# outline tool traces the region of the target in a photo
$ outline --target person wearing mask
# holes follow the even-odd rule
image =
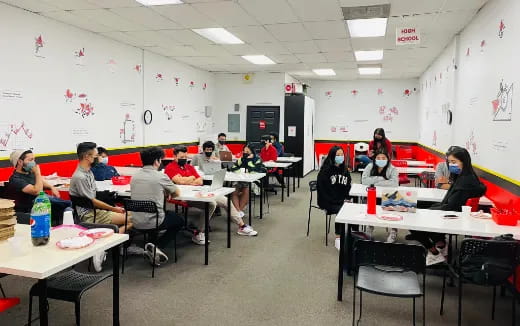
[[[112,180],[110,179],[115,176],[119,176],[117,170],[113,167],[108,165],[109,159],[107,150],[103,147],[97,147],[98,154],[98,158],[96,164],[91,167],[91,170],[94,175],[96,181]]]
[[[215,150],[215,144],[211,141],[207,141],[203,143],[202,149],[202,153],[196,155],[192,157],[191,165],[195,166],[199,166],[199,168],[203,169],[203,165],[211,161],[218,161],[219,159],[218,157],[214,156]]]
[[[260,157],[263,162],[273,161],[275,162],[278,158],[278,153],[276,149],[273,145],[271,139],[270,135],[265,135],[261,137],[261,141],[262,147],[260,153]],[[276,168],[273,168],[268,171],[269,174],[275,177],[283,189],[284,186],[284,180]]]
[[[270,135],[271,141],[277,152],[278,157],[280,157],[284,155],[284,151],[283,146],[279,141],[278,136],[278,134],[274,132],[272,132],[268,135]]]
[[[15,211],[20,212],[30,213],[34,200],[42,190],[50,190],[53,195],[49,197],[51,204],[52,225],[56,225],[61,224],[63,217],[63,213],[66,208],[72,206],[70,201],[61,199],[59,191],[42,177],[39,166],[36,163],[34,153],[30,150],[15,150],[10,155],[10,161],[15,169],[9,180],[5,193],[6,197],[15,201]]]
[[[433,205],[430,209],[436,210],[455,211],[460,212],[469,198],[477,198],[485,195],[486,187],[483,183],[481,183],[472,166],[470,154],[465,148],[459,147],[454,147],[448,156],[448,168],[452,176],[452,183],[445,196],[441,202]],[[419,241],[428,251],[427,253],[426,264],[431,265],[444,262],[447,254],[447,246],[444,234],[420,231],[411,231],[405,239]]]
[[[220,151],[226,151],[231,152],[227,145],[226,146],[226,141],[227,137],[225,133],[219,133],[217,142],[213,156],[218,158],[220,157],[219,154]]]
[[[318,206],[326,211],[328,215],[337,214],[343,205],[349,198],[349,194],[351,187],[351,176],[345,164],[345,157],[343,149],[338,146],[333,146],[330,150],[317,176],[317,186]],[[342,225],[338,223],[335,223],[335,232],[336,236],[335,241],[335,246],[339,251],[340,247],[340,234]]]
[[[263,166],[262,161],[258,156],[256,156],[250,144],[246,144],[243,148],[242,152],[242,156],[235,162],[230,171],[237,171],[242,170],[248,173],[265,173],[266,171],[265,167]],[[232,194],[232,201],[234,205],[238,210],[242,218],[245,215],[244,210],[247,205],[249,201],[249,183],[245,182],[236,182],[234,185],[237,190]]]
[[[96,219],[94,222],[94,212],[92,209],[81,207],[76,208],[78,216],[83,222],[102,224],[114,224],[119,226],[120,233],[125,233],[125,212],[123,208],[109,205],[100,200],[96,199],[97,188],[95,179],[93,174],[91,168],[95,163],[98,157],[97,146],[94,142],[82,142],[77,147],[77,154],[79,161],[77,168],[71,178],[69,192],[71,196],[82,197],[90,199],[96,209]],[[102,268],[102,264],[106,257],[106,253],[102,252],[93,256],[93,261],[94,269],[99,272]],[[127,224],[126,229],[132,228],[131,219]]]
[[[175,147],[175,153],[176,159],[166,167],[164,172],[175,184],[196,186],[200,186],[203,184],[203,180],[192,165],[187,163],[187,148],[184,146]],[[190,206],[200,209],[201,211],[199,222],[192,238],[192,241],[196,244],[201,245],[205,245],[205,234],[201,231],[204,229],[205,215],[205,203],[199,202],[191,202]],[[258,234],[252,227],[244,223],[243,222],[241,217],[234,205],[232,204],[230,208],[231,218],[239,227],[237,233],[240,235],[254,236]],[[217,206],[227,211],[227,198],[224,196],[219,196],[209,203],[209,217],[211,218]]]
[[[386,138],[384,128],[376,128],[373,135],[373,140],[370,141],[369,146],[368,156],[366,155],[359,155],[355,158],[366,165],[372,162],[376,153],[378,152],[385,151],[390,159],[392,159],[393,152],[392,151],[392,145],[389,139]]]
[[[399,185],[398,173],[396,168],[391,163],[388,154],[383,151],[375,154],[375,159],[373,163],[369,163],[363,172],[362,177],[362,184],[368,186],[393,187],[397,188]],[[392,243],[396,241],[398,232],[397,228],[392,228],[389,233],[387,238],[387,242]],[[372,237],[374,226],[369,226],[367,230],[370,237]]]
[[[450,188],[452,180],[450,170],[449,172],[448,163],[448,157],[454,149],[458,147],[459,146],[451,146],[446,153],[446,159],[445,161],[438,164],[436,168],[435,175],[435,183],[437,188],[442,189],[448,190]]]
[[[153,201],[156,205],[159,215],[159,229],[166,231],[160,234],[156,242],[158,248],[151,242],[145,243],[145,256],[149,259],[150,263],[159,266],[167,262],[169,257],[163,252],[167,245],[176,238],[176,234],[181,230],[184,224],[184,219],[173,211],[166,211],[164,206],[165,198],[174,198],[179,196],[180,192],[178,188],[165,174],[158,171],[161,165],[161,161],[165,155],[163,149],[156,147],[151,147],[141,151],[140,156],[144,167],[132,177],[131,184],[131,200],[140,200]],[[155,229],[157,221],[155,213],[134,212],[132,216],[133,226],[139,229]],[[154,262],[154,249],[156,249],[156,256]]]

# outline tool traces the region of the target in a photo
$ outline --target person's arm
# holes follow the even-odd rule
[[[371,158],[374,156],[374,142],[373,140],[369,142],[369,144],[368,157]]]
[[[26,193],[27,194],[37,196],[43,189],[43,178],[41,175],[41,173],[38,165],[35,165],[32,170],[32,174],[33,172],[35,176],[35,185],[29,184],[22,188],[22,192]]]
[[[98,209],[115,212],[116,213],[124,213],[124,209],[123,208],[109,205],[106,203],[102,201],[95,198],[92,198],[92,202],[93,202],[95,208]]]
[[[53,186],[48,183],[47,181],[43,180],[43,188],[51,191],[52,195],[58,198],[60,198],[60,194],[58,190]]]
[[[178,187],[165,175],[164,175],[160,178],[159,182],[165,191],[165,193],[171,197],[172,198],[178,197],[180,195],[180,191]]]
[[[392,143],[389,141],[391,140],[386,139],[386,149],[389,156],[389,158],[391,161],[393,156],[393,152]]]
[[[387,187],[398,187],[399,185],[399,181],[397,169],[395,169],[392,165],[387,171],[387,175],[388,179],[384,179],[383,177],[375,184],[376,186]]]
[[[385,179],[383,177],[379,176],[372,176],[370,175],[372,168],[372,163],[370,163],[364,170],[362,176],[362,182],[360,182],[364,185],[370,185],[374,184],[375,186],[381,179]]]
[[[435,183],[437,188],[444,189],[446,190],[450,188],[449,179],[449,170],[448,172],[446,163],[442,162],[437,165],[435,173]]]
[[[195,179],[195,177],[193,176],[183,177],[179,174],[176,174],[171,180],[174,182],[172,183],[183,185],[192,185],[192,183]]]
[[[352,178],[348,170],[344,171],[346,172],[347,182],[345,196],[345,200],[350,199],[350,195],[349,195],[351,188],[351,186]]]

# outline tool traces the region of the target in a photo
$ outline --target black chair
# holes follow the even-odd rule
[[[467,238],[462,240],[458,258],[454,266],[450,264],[444,274],[440,313],[442,316],[443,312],[444,297],[446,284],[446,278],[448,273],[453,277],[458,279],[458,325],[460,326],[462,321],[462,297],[463,283],[467,283],[484,286],[493,287],[493,296],[491,318],[494,321],[496,294],[496,286],[508,285],[508,278],[513,274],[513,284],[516,285],[516,276],[515,269],[518,263],[518,254],[519,244],[515,241],[485,240],[481,239]],[[516,291],[513,289],[512,302],[512,325],[515,326],[515,307]],[[487,273],[488,270],[494,277]],[[503,274],[503,277],[496,277]]]
[[[80,326],[81,307],[80,302],[84,293],[95,286],[113,275],[110,273],[95,274],[79,272],[73,269],[70,269],[54,275],[47,279],[47,294],[48,298],[58,300],[70,302],[74,302],[75,306],[75,313],[76,325]],[[31,287],[29,294],[30,295],[29,302],[28,325],[30,326],[32,322],[32,302],[34,296],[38,297],[42,290],[38,282]],[[101,224],[81,223],[80,225],[87,228],[109,228],[114,230],[114,232],[119,232],[118,226],[109,224],[107,225]]]
[[[1,283],[0,284],[0,291],[2,294],[3,298],[7,298]],[[2,278],[8,275],[9,274],[6,274],[0,273],[0,278]]]
[[[427,188],[435,188],[435,172],[430,172],[424,171],[419,174],[420,185],[421,187],[424,186]]]
[[[354,253],[354,271],[353,302],[352,325],[355,325],[355,320],[356,288],[360,290],[360,314],[357,323],[359,325],[362,315],[362,296],[363,292],[392,297],[405,298],[413,298],[413,325],[415,325],[415,302],[417,298],[422,296],[423,302],[423,325],[425,325],[425,289],[426,251],[423,246],[395,243],[388,243],[365,240],[359,240],[355,242]],[[421,287],[418,274],[423,274]]]
[[[78,207],[89,209],[93,210],[93,223],[97,222],[96,221],[96,209],[91,199],[84,197],[74,196],[70,195],[70,199],[72,203],[73,212],[74,218],[76,224],[79,224],[80,220],[79,214],[77,210]]]
[[[160,231],[159,224],[159,212],[155,202],[151,201],[138,200],[124,199],[125,217],[125,233],[128,220],[128,212],[152,213],[156,215],[156,224],[155,228],[151,229],[139,229],[134,226],[130,231],[132,233],[138,233],[142,234],[145,238],[145,244],[148,236],[152,236],[152,242],[154,245],[154,249],[152,269],[152,278],[154,278],[156,264],[155,264],[157,244],[157,239]],[[127,246],[125,246],[124,251],[124,255],[122,263],[122,273],[124,273],[124,269],[125,261],[127,257]],[[177,261],[176,242],[176,237],[174,240],[174,257],[175,262]],[[131,240],[127,243],[130,244]]]
[[[330,227],[331,219],[333,214],[328,212],[320,207],[313,204],[313,193],[318,191],[317,190],[317,181],[314,180],[309,182],[310,197],[309,204],[308,216],[307,231],[307,237],[309,236],[310,226],[311,212],[312,208],[318,209],[325,212],[325,243],[327,247],[328,245],[328,235],[330,232]]]

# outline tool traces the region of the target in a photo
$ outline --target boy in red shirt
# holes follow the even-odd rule
[[[272,161],[276,161],[278,157],[278,153],[276,149],[272,144],[270,135],[265,135],[261,137],[261,142],[263,146],[260,152],[260,157],[263,162]],[[284,188],[284,181],[282,176],[278,173],[278,169],[274,168],[268,171],[269,174],[275,176],[280,185]]]

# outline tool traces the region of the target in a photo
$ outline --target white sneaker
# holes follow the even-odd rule
[[[392,229],[389,233],[388,236],[387,241],[385,242],[390,243],[394,243],[397,239],[397,230]]]
[[[193,242],[198,245],[205,245],[205,234],[202,232],[198,232],[192,236],[192,242]]]
[[[106,253],[105,251],[101,251],[92,256],[92,263],[93,267],[96,272],[101,272],[103,267],[102,268],[103,263],[106,259]]]
[[[426,259],[426,265],[429,266],[440,263],[445,262],[445,257],[440,253],[436,255],[432,253],[432,252],[428,250],[427,256]]]
[[[156,248],[155,262],[155,266],[159,266],[165,263],[169,260],[168,259],[167,255],[158,248]],[[155,245],[152,243],[148,243],[145,245],[145,249],[144,254],[149,260],[152,265],[154,264],[154,251]]]
[[[256,231],[250,226],[246,224],[245,224],[241,227],[239,227],[237,232],[239,235],[248,236],[255,236],[259,233]]]
[[[335,238],[335,248],[338,250],[340,250],[340,246],[341,242],[340,243],[340,238]]]

